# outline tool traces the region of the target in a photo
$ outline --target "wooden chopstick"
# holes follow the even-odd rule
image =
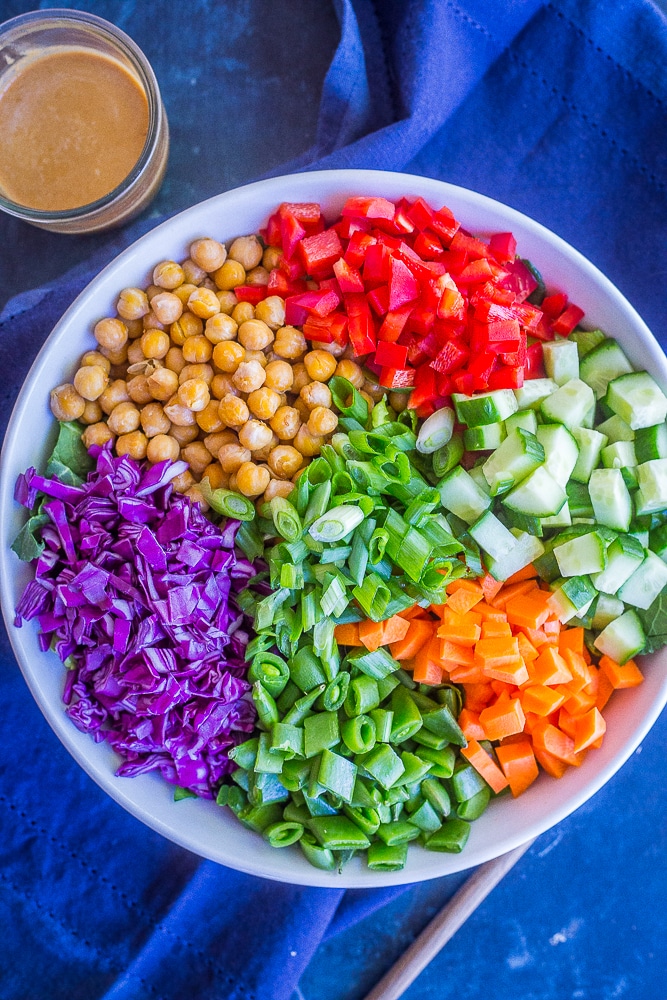
[[[363,1000],[398,1000],[422,971],[433,959],[456,932],[530,847],[534,841],[530,841],[499,857],[479,866],[463,885],[439,912]]]

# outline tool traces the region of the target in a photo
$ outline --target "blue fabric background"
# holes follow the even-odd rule
[[[102,264],[162,216],[247,180],[295,169],[354,166],[406,170],[469,186],[528,213],[564,237],[607,273],[667,345],[665,281],[667,277],[667,19],[649,0],[619,2],[510,0],[377,0],[238,2],[105,0],[70,4],[112,19],[136,39],[156,67],[172,128],[172,160],[165,185],[148,215],[121,233],[80,239],[51,236],[6,218],[0,220],[0,305],[9,299],[0,317],[0,434],[35,353],[56,319]],[[0,1000],[222,1000],[359,999],[463,879],[453,878],[395,890],[346,893],[276,885],[202,862],[144,827],[104,796],[61,747],[32,701],[3,634],[1,638],[0,715]],[[588,804],[554,830],[544,835],[407,994],[408,1000],[507,1000],[604,1000],[666,996],[665,796],[667,723],[663,716],[629,764]],[[0,0],[2,19],[31,8],[20,0]]]

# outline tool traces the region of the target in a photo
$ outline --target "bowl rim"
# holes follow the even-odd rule
[[[483,194],[443,181],[401,172],[347,168],[286,174],[246,184],[204,200],[163,221],[126,248],[93,277],[55,324],[38,353],[19,392],[8,423],[0,455],[0,513],[12,512],[14,487],[7,472],[16,447],[16,437],[30,401],[30,391],[47,364],[54,347],[84,310],[93,296],[127,266],[134,266],[136,274],[142,274],[155,263],[142,255],[145,248],[154,246],[162,234],[178,231],[225,208],[257,194],[276,207],[293,188],[296,196],[304,189],[316,195],[320,187],[328,190],[309,200],[331,200],[333,195],[326,185],[335,185],[333,191],[367,192],[393,186],[444,203],[456,203],[455,215],[460,218],[468,206],[476,213],[500,214],[510,228],[530,233],[538,242],[566,258],[583,279],[602,291],[614,309],[627,319],[632,331],[667,385],[667,361],[655,338],[629,301],[595,265],[559,236],[525,214]],[[57,703],[45,702],[36,672],[29,663],[22,638],[13,624],[14,581],[17,561],[3,537],[0,547],[0,598],[8,636],[25,681],[49,725],[74,759],[108,795],[144,824],[184,848],[205,858],[249,874],[293,884],[334,888],[368,888],[411,883],[466,870],[504,854],[554,827],[592,797],[625,763],[654,724],[667,701],[667,675],[658,687],[657,696],[611,760],[578,789],[535,821],[503,837],[498,848],[492,844],[463,851],[460,855],[441,855],[423,851],[429,857],[429,870],[406,868],[399,872],[379,873],[344,868],[342,873],[323,872],[311,867],[304,859],[289,872],[282,859],[287,853],[270,848],[276,861],[257,864],[252,857],[230,853],[223,843],[218,851],[202,850],[196,838],[175,830],[161,815],[149,814],[136,799],[137,783],[128,788],[109,765],[104,772],[91,758],[92,746],[108,748],[109,760],[113,752],[107,744],[94,744],[89,735],[80,733]],[[179,801],[178,809],[195,820],[202,800]],[[134,784],[154,777],[167,786],[156,774],[133,779]],[[199,234],[191,230],[188,241]],[[239,830],[245,829],[233,819]],[[115,285],[116,295],[122,286]]]

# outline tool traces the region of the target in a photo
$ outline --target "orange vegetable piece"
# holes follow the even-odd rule
[[[598,709],[595,707],[584,715],[577,718],[575,722],[574,747],[575,754],[594,745],[599,745],[599,742],[606,732],[606,723],[602,715]]]
[[[507,736],[522,732],[524,727],[525,717],[519,698],[505,699],[499,698],[494,705],[489,706],[480,712],[480,722],[484,729],[486,738],[492,741],[499,740]]]
[[[644,679],[642,672],[637,665],[634,660],[630,659],[622,666],[605,654],[600,658],[599,665],[600,671],[607,677],[614,689],[628,688],[636,686],[642,683]]]
[[[553,685],[565,683],[572,680],[572,675],[565,660],[554,646],[546,646],[541,651],[536,660],[531,664],[531,676],[536,683],[544,685]]]
[[[529,739],[518,740],[506,743],[496,748],[496,754],[509,785],[513,796],[517,797],[525,791],[539,775],[538,765]]]
[[[524,661],[531,662],[538,658],[539,654],[526,635],[519,630],[516,635],[518,643],[519,652]]]
[[[585,647],[584,642],[584,631],[583,627],[566,627],[561,630],[559,637],[559,652],[564,656],[564,650],[568,649],[582,656]]]
[[[574,693],[581,691],[591,680],[591,674],[589,666],[582,654],[565,647],[562,652],[563,657],[572,676],[571,682],[567,682],[568,688]]]
[[[527,594],[532,591],[539,590],[537,580],[531,579],[530,580],[522,581],[512,584],[506,584],[493,601],[493,606],[506,610],[508,602],[516,598]]]
[[[381,623],[382,629],[382,645],[388,645],[400,641],[405,638],[410,627],[410,623],[398,615],[395,615]]]
[[[412,675],[414,680],[419,683],[430,685],[434,685],[441,684],[443,680],[443,668],[428,658],[416,664]]]
[[[401,661],[412,659],[418,652],[431,638],[433,634],[433,625],[430,621],[426,621],[418,618],[413,618],[409,623],[409,627],[404,639],[398,641],[390,644],[390,651],[394,659]]]
[[[378,649],[383,643],[383,623],[377,622],[368,619],[359,623],[358,628],[360,642],[365,646],[368,651],[372,652]]]
[[[521,696],[521,701],[525,712],[531,712],[543,717],[550,715],[562,706],[566,700],[566,694],[547,686],[538,684],[526,687]]]
[[[573,739],[575,735],[575,729],[576,717],[571,714],[566,708],[561,706],[558,717],[558,728],[560,729]]]
[[[458,723],[464,735],[468,741],[475,739],[484,739],[484,730],[479,720],[479,713],[467,708],[463,708],[459,714]]]
[[[334,627],[334,638],[338,644],[348,646],[362,646],[359,636],[359,623],[349,623],[345,624],[339,624]]]
[[[493,682],[501,682],[518,687],[529,681],[529,674],[527,666],[520,656],[513,663],[502,666],[484,666],[483,671],[486,676],[492,679]]]
[[[485,602],[491,603],[494,598],[503,587],[503,582],[495,580],[488,572],[479,580],[483,593]]]
[[[481,630],[481,638],[490,638],[506,636],[512,636],[512,630],[509,623],[494,620],[490,621],[487,620],[482,623]]]
[[[488,680],[482,668],[474,664],[470,665],[461,665],[455,664],[449,669],[450,675],[450,680],[454,683],[458,684],[477,683],[482,683]]]
[[[455,612],[446,605],[443,608],[442,620],[444,624],[449,625],[473,624],[481,626],[482,622],[482,617],[473,610],[467,612],[463,615]]]
[[[448,595],[447,604],[451,610],[460,614],[464,614],[469,611],[479,603],[483,599],[484,595],[481,586],[473,581],[464,580],[460,580],[449,586],[454,587],[454,584],[462,585],[450,592],[448,587]]]
[[[505,607],[508,622],[512,625],[519,625],[531,628],[539,628],[545,626],[550,613],[543,591],[536,587],[533,592],[512,598],[508,601]],[[548,634],[546,627],[544,631]]]
[[[526,580],[537,577],[538,575],[537,571],[534,565],[530,563],[507,578],[504,585],[509,585]]]
[[[461,645],[443,638],[441,642],[440,653],[440,658],[444,660],[448,660],[459,665],[466,666],[471,666],[475,663],[473,650],[467,646]]]
[[[600,670],[598,681],[598,692],[595,701],[595,707],[601,711],[606,705],[614,690],[614,688],[606,673],[602,670]]]
[[[491,621],[506,622],[506,615],[504,611],[482,601],[475,608],[476,612],[481,615],[483,621]]]
[[[438,637],[466,647],[473,647],[480,637],[482,631],[479,625],[462,622],[458,624],[453,624],[443,623],[439,628],[437,633]]]
[[[496,637],[487,639],[480,639],[477,643],[474,650],[474,659],[476,663],[485,668],[491,668],[515,665],[520,658],[518,648],[518,640],[514,637]]]
[[[546,773],[555,778],[561,778],[567,770],[569,765],[565,762],[559,759],[547,751],[543,750],[534,745],[534,754],[537,761]]]
[[[461,755],[465,757],[471,765],[482,777],[496,794],[508,786],[509,782],[502,770],[498,767],[490,756],[481,746],[475,738],[469,740],[467,747],[461,749]]]
[[[574,716],[582,715],[596,704],[596,697],[586,694],[584,690],[571,694],[569,698],[565,701],[564,706],[568,712]]]
[[[491,684],[487,681],[479,682],[463,683],[464,699],[465,707],[477,712],[487,706],[493,698],[494,692]]]
[[[582,763],[582,759],[575,752],[573,739],[548,721],[544,720],[533,728],[532,733],[533,746],[537,749],[543,750],[560,760],[569,765],[578,766]]]

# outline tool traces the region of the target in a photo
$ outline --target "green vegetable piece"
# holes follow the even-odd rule
[[[303,646],[293,657],[290,664],[290,676],[293,682],[305,693],[309,692],[328,681],[321,661],[315,654],[312,646]]]
[[[278,721],[279,715],[275,701],[271,695],[267,692],[258,680],[252,687],[252,696],[260,723],[267,728],[271,728],[274,723]]]
[[[324,712],[308,716],[304,721],[304,750],[306,758],[311,758],[325,749],[329,749],[341,741],[337,714],[330,712]]]
[[[303,756],[304,748],[304,731],[301,727],[279,722],[275,722],[271,728],[271,750],[275,753],[279,753],[287,760],[297,756]]]
[[[304,827],[301,823],[283,820],[272,824],[266,827],[263,831],[263,835],[272,847],[281,848],[290,846],[300,840],[304,832]]]
[[[283,658],[267,651],[256,653],[252,660],[248,673],[248,679],[250,683],[260,682],[266,691],[276,699],[283,692],[289,679],[289,667]]]
[[[450,814],[452,806],[451,799],[447,790],[442,783],[435,778],[428,776],[421,784],[420,789],[423,796],[441,816],[446,817]]]
[[[262,833],[267,827],[282,820],[282,811],[281,807],[278,803],[272,802],[273,803],[263,804],[244,809],[237,814],[239,820],[247,827],[257,833]]]
[[[289,724],[298,725],[304,722],[318,698],[322,695],[326,688],[326,684],[321,684],[297,700],[284,717],[282,721]]]
[[[391,732],[393,724],[393,711],[381,708],[377,708],[370,711],[369,715],[375,727],[377,742],[388,743],[391,739]]]
[[[364,715],[373,709],[378,707],[380,703],[378,684],[375,679],[366,675],[362,675],[353,679],[350,683],[348,693],[343,706],[346,714],[351,718],[355,716]]]
[[[470,834],[470,823],[460,818],[453,817],[446,820],[441,827],[428,838],[425,845],[427,849],[452,853],[460,853],[465,846]]]
[[[367,863],[370,870],[382,872],[398,871],[404,869],[407,859],[407,855],[408,847],[407,843],[402,844],[390,845],[375,841],[369,848],[367,854]]]
[[[400,756],[405,768],[404,773],[397,779],[396,784],[401,785],[412,784],[417,783],[422,780],[431,769],[431,763],[407,751],[403,751]]]
[[[58,437],[54,448],[47,462],[45,473],[47,477],[56,477],[68,485],[79,486],[94,467],[95,461],[89,454],[82,440],[84,427],[76,421],[59,423]]]
[[[341,735],[344,743],[354,754],[365,753],[372,749],[376,742],[376,727],[371,717],[364,714],[359,714],[341,724]]]
[[[357,772],[357,768],[355,764],[345,758],[324,748],[321,755],[317,780],[322,786],[348,803],[351,801]]]
[[[228,752],[228,758],[244,770],[251,770],[254,766],[259,746],[259,738],[252,738],[232,748]]]
[[[491,796],[491,791],[488,786],[481,789],[471,797],[458,804],[456,812],[458,817],[468,821],[472,821],[480,817],[486,809],[489,803]]]
[[[369,837],[376,833],[380,825],[380,819],[377,810],[371,807],[354,807],[344,803],[342,808],[345,815],[350,819]]]
[[[285,758],[282,770],[280,774],[280,779],[285,788],[292,793],[297,792],[306,787],[308,781],[310,770],[310,762],[299,757]]]
[[[405,820],[399,820],[387,823],[381,823],[377,831],[377,836],[388,846],[404,845],[420,836],[421,832],[420,828]]]
[[[211,488],[209,478],[205,477],[199,485],[203,497],[213,510],[225,517],[241,521],[252,521],[256,515],[255,505],[248,498],[237,492],[221,488],[215,490]]]
[[[393,721],[391,735],[391,742],[400,743],[412,737],[422,726],[423,722],[421,714],[414,700],[406,689],[402,686],[396,688],[391,697],[391,708],[393,712]]]
[[[319,869],[329,871],[335,870],[336,866],[336,860],[332,851],[319,845],[313,836],[306,831],[298,842],[305,856],[311,865]]]
[[[422,716],[424,729],[457,745],[463,747],[467,745],[466,739],[449,707],[445,703],[437,709],[423,713]]]
[[[347,697],[350,683],[350,674],[344,671],[337,674],[329,683],[322,696],[323,704],[324,711],[338,711],[343,705]]]
[[[196,798],[197,796],[195,792],[187,788],[180,786],[175,786],[174,793],[173,797],[175,802],[183,800],[189,798]]]
[[[456,799],[460,803],[472,798],[481,790],[488,787],[486,783],[479,773],[470,765],[466,763],[459,763],[455,768],[451,781],[452,790]]]
[[[281,773],[283,766],[283,757],[279,754],[271,752],[271,735],[268,733],[261,733],[258,740],[258,750],[254,765],[254,772],[278,774]]]
[[[311,821],[310,828],[321,846],[330,850],[363,849],[370,847],[370,840],[360,828],[346,816],[342,815],[314,817]]]
[[[447,779],[452,777],[456,759],[456,753],[453,747],[448,746],[441,750],[432,749],[428,747],[419,746],[415,752],[420,758],[432,764],[430,775],[435,777]]]
[[[401,777],[405,770],[405,766],[401,759],[388,744],[378,744],[368,753],[356,757],[354,762],[363,767],[383,788],[388,789]]]
[[[433,807],[428,801],[424,801],[411,815],[410,822],[421,829],[424,833],[432,833],[441,827],[441,818]]]

